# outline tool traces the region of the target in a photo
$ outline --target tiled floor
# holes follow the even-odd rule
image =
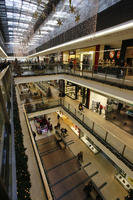
[[[64,150],[60,150],[55,141],[53,136],[47,137],[41,140],[37,140],[38,146],[43,163],[49,179],[52,190],[54,194],[57,199],[72,199],[76,197],[81,200],[86,198],[85,194],[83,190],[86,181],[91,177],[97,188],[99,188],[106,200],[114,200],[119,197],[122,200],[123,200],[127,193],[123,187],[118,183],[114,177],[116,173],[116,169],[112,165],[101,153],[94,155],[88,148],[78,137],[71,129],[69,126],[69,119],[62,120],[60,117],[61,127],[67,128],[68,132],[68,136],[63,140],[67,143],[68,149]],[[75,158],[81,149],[83,152],[83,161],[81,169],[79,163]],[[57,122],[57,114],[52,113],[47,115],[50,117],[54,127]],[[83,179],[83,184],[82,182]]]
[[[78,194],[78,199],[85,199],[86,195],[84,191],[83,190],[84,184],[89,178],[85,171],[84,170],[80,168],[80,166],[79,162],[70,150],[67,147],[65,150],[61,150],[55,140],[54,135],[43,139],[37,140],[37,143],[42,162],[43,162],[44,167],[47,174],[48,179],[54,195],[54,199],[73,199],[75,193],[75,189]],[[80,188],[82,184],[82,191]],[[74,195],[73,193],[74,190]]]

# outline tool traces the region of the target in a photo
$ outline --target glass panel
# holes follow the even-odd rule
[[[129,161],[133,163],[133,149],[130,148],[126,146],[124,153],[124,157],[126,157]]]
[[[105,139],[106,135],[106,130],[101,127],[95,123],[94,124],[94,129],[95,133],[99,135],[101,138]]]
[[[70,106],[70,110],[74,115],[75,113],[75,109],[71,104]]]
[[[82,122],[83,118],[83,113],[81,112],[77,109],[76,111],[76,115]]]
[[[4,125],[4,118],[1,106],[1,103],[0,105],[0,143],[1,141],[2,132]]]
[[[93,126],[93,121],[89,119],[87,118],[89,117],[84,116],[84,123],[87,124],[87,125],[91,130]]]
[[[122,141],[120,141],[115,137],[113,136],[109,133],[107,137],[107,140],[106,141],[120,153],[122,153],[124,146],[125,145],[120,142]]]

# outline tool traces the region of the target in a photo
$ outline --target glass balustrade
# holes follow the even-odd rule
[[[35,105],[36,109],[29,111],[29,106],[25,105],[26,111],[28,113],[36,112],[41,110],[50,108],[54,106],[54,107],[59,106],[61,105],[66,112],[67,112],[79,122],[85,128],[94,136],[113,153],[120,159],[124,162],[132,169],[133,169],[133,159],[132,157],[133,153],[133,149],[129,148],[126,144],[126,141],[123,141],[115,136],[115,130],[111,132],[110,132],[97,124],[97,123],[93,121],[86,116],[84,112],[79,111],[78,108],[70,104],[70,103],[63,99],[59,99],[58,101],[51,100],[46,103],[46,105],[39,104],[39,110],[37,106],[38,104]],[[31,104],[30,104],[30,105],[34,106]]]
[[[9,67],[7,67],[1,72],[0,73],[0,178],[10,197],[12,196],[16,196],[17,194],[16,187],[16,180],[14,181],[12,181],[12,177],[15,177],[16,175],[16,170],[15,160],[13,164],[12,161],[13,156],[15,156],[15,147],[11,145],[13,145],[12,141],[14,140],[13,131],[13,122],[12,118],[13,114],[13,107],[11,107],[11,102],[13,102],[13,94],[11,97],[12,92],[11,85],[12,85],[11,78],[11,72]],[[13,192],[15,192],[16,190],[16,193]]]
[[[132,67],[108,66],[99,66],[88,69],[88,68],[84,66],[84,68],[80,69],[76,66],[75,66],[72,68],[70,68],[69,64],[59,63],[43,64],[43,65],[39,63],[20,63],[19,67],[16,69],[14,66],[14,75],[17,76],[30,76],[59,74],[67,74],[85,78],[98,81],[105,83],[107,83],[113,85],[126,87],[126,85],[128,89],[133,89],[133,69]]]

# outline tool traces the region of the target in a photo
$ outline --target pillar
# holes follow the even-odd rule
[[[96,45],[95,59],[94,68],[96,71],[98,67],[99,56],[100,46],[101,45]]]

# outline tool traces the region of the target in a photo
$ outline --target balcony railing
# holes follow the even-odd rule
[[[8,199],[9,197],[13,200],[17,200],[16,180],[16,167],[15,154],[14,137],[13,118],[13,92],[13,84],[11,72],[9,67],[7,67],[1,72],[0,73],[0,183],[0,187],[2,187],[6,188],[2,191],[3,199]]]
[[[66,100],[62,99],[58,99],[56,100],[52,100],[48,102],[47,102],[46,106],[44,103],[38,104],[31,104],[25,105],[25,107],[27,114],[40,111],[47,109],[52,108],[59,106],[60,106],[68,113],[74,118],[88,131],[101,143],[108,149],[119,159],[124,163],[132,170],[133,170],[133,156],[132,158],[133,152],[133,148],[127,145],[126,142],[121,140],[115,136],[115,130],[111,132],[98,125],[98,124],[87,117],[84,113],[80,112],[77,108],[72,105],[69,104]],[[30,106],[30,111],[29,109]]]
[[[129,67],[109,66],[96,66],[90,67],[89,68],[87,64],[80,63],[75,65],[71,65],[67,63],[57,63],[49,64],[31,63],[20,63],[17,67],[17,69],[14,65],[14,75],[17,76],[33,76],[59,74],[67,74],[76,76],[88,79],[97,81],[119,87],[133,90],[133,67]]]

